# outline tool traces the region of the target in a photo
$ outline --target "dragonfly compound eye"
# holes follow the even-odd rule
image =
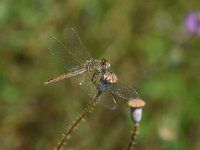
[[[105,59],[101,59],[101,63],[100,61],[101,66],[105,68],[109,68],[110,67],[110,63]]]

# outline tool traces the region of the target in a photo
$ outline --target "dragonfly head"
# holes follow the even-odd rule
[[[111,68],[110,67],[110,63],[105,59],[101,59],[100,63],[102,68],[105,69]]]

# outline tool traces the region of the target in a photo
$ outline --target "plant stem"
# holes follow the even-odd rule
[[[95,107],[97,103],[96,98],[93,100],[86,106],[85,107],[78,117],[77,118],[69,127],[65,133],[64,132],[63,137],[58,144],[56,148],[56,150],[60,150],[65,141],[66,140],[67,140],[71,133],[74,131],[75,127],[77,127],[80,123],[87,115],[88,113],[92,112]]]
[[[135,125],[134,123],[133,129],[131,135],[131,139],[128,145],[127,150],[131,150],[132,147],[136,139],[136,137],[139,125],[137,122]]]

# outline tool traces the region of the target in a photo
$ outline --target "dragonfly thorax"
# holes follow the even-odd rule
[[[107,70],[110,66],[110,64],[106,59],[96,60],[93,59],[88,61],[87,62],[84,67],[88,68],[86,69],[88,70],[92,70],[90,71],[97,70],[99,72],[105,72],[105,70]]]

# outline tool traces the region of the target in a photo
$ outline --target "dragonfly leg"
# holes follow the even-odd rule
[[[97,86],[96,77],[96,76],[100,73],[96,71],[96,73],[95,71],[92,77],[92,83]]]

